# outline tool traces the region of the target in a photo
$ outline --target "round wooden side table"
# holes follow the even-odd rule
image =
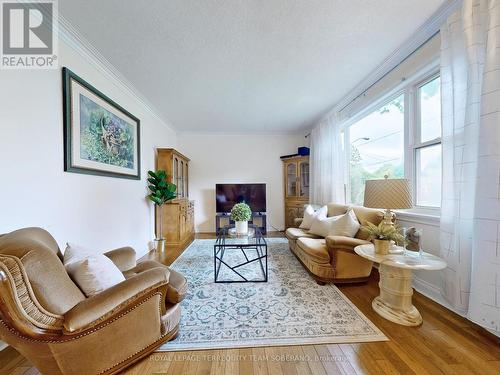
[[[362,257],[370,260],[379,264],[380,283],[379,283],[380,295],[372,301],[372,307],[381,316],[391,321],[402,325],[411,326],[419,326],[422,322],[422,318],[420,313],[412,303],[412,270],[438,270],[446,268],[446,262],[441,258],[425,252],[421,254],[417,252],[407,251],[406,254],[391,254],[385,255],[375,254],[373,244],[356,246],[354,250],[357,254]]]

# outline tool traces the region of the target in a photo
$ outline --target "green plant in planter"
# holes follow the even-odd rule
[[[360,227],[369,235],[369,239],[372,240],[376,239],[379,240],[395,241],[396,243],[401,244],[405,242],[404,236],[400,232],[400,227],[396,225],[387,225],[382,222],[378,225],[368,222],[366,226]]]
[[[247,221],[251,220],[252,212],[249,206],[245,203],[238,203],[233,206],[233,207],[231,211],[231,219],[234,221]]]
[[[157,232],[157,240],[163,240],[163,228],[162,213],[161,206],[171,200],[177,197],[176,192],[177,186],[167,181],[167,173],[163,170],[159,170],[155,172],[153,171],[148,171],[148,187],[150,194],[146,197],[150,200],[159,208],[159,236]]]

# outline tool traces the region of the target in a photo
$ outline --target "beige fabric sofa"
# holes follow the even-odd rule
[[[286,235],[292,252],[320,285],[331,282],[336,283],[362,282],[367,280],[370,275],[373,263],[357,255],[354,251],[355,246],[371,243],[367,240],[368,236],[361,228],[354,238],[339,236],[330,236],[323,238],[310,234],[305,230],[298,228],[287,228]],[[384,211],[357,206],[352,207],[361,225],[366,225],[368,221],[377,225],[382,221]],[[336,216],[346,213],[349,206],[330,203],[328,207],[328,216]],[[301,223],[301,218],[296,221],[297,226]]]
[[[0,339],[11,345],[34,364],[41,373],[53,375],[62,374],[109,374],[116,373],[153,351],[164,342],[176,338],[180,316],[180,302],[186,294],[187,282],[182,275],[157,262],[147,260],[136,265],[135,251],[129,247],[113,250],[106,254],[124,274],[126,280],[88,299],[68,275],[62,262],[62,255],[54,238],[46,231],[40,228],[26,228],[0,236]]]

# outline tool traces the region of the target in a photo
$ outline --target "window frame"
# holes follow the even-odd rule
[[[418,205],[418,177],[417,179],[419,161],[418,154],[419,150],[432,146],[441,145],[441,136],[434,139],[423,142],[421,140],[421,106],[419,92],[421,88],[435,79],[441,76],[439,69],[429,74],[423,79],[419,80],[410,87],[410,91],[413,97],[412,101],[414,112],[412,115],[413,119],[409,124],[410,131],[412,134],[412,141],[410,145],[411,151],[411,171],[410,169],[411,177],[414,208],[429,211],[433,211],[439,213],[441,209],[441,203],[439,207],[433,206]]]
[[[437,207],[418,205],[417,198],[417,156],[418,150],[427,147],[442,144],[441,137],[431,140],[425,142],[421,142],[421,116],[419,95],[419,89],[436,78],[441,76],[439,65],[439,61],[433,61],[409,78],[402,78],[399,84],[395,85],[390,89],[370,102],[351,117],[346,120],[342,127],[346,165],[345,168],[345,202],[351,204],[350,167],[350,155],[351,149],[349,140],[350,136],[349,127],[370,114],[375,110],[387,104],[402,94],[404,95],[404,175],[410,182],[412,189],[414,208],[404,211],[439,216],[441,211],[441,206]]]

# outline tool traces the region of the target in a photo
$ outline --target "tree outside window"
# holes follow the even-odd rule
[[[371,179],[383,178],[385,174],[393,178],[404,178],[404,95],[401,95],[371,113],[349,127],[350,161],[350,203],[363,205],[365,181]]]

